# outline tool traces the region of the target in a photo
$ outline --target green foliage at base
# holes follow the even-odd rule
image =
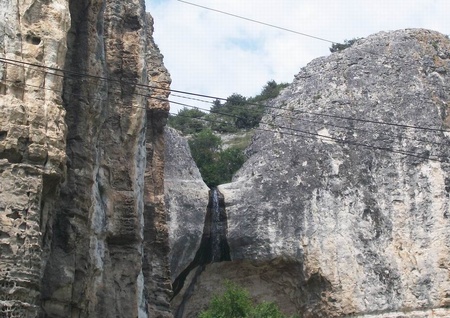
[[[200,313],[199,318],[288,318],[280,310],[276,304],[272,302],[265,302],[255,305],[254,305],[252,300],[248,291],[231,282],[225,282],[226,288],[225,292],[219,296],[217,295],[213,296],[208,309]]]

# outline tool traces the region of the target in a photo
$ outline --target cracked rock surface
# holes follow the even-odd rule
[[[261,125],[266,131],[257,131],[248,152],[249,158],[230,183],[218,187],[224,195],[228,217],[228,238],[232,261],[208,265],[198,278],[189,301],[185,305],[184,317],[192,317],[207,305],[211,295],[221,290],[223,279],[231,279],[246,287],[258,299],[278,302],[287,314],[301,313],[304,317],[341,317],[352,316],[369,318],[432,317],[449,317],[450,293],[450,168],[448,163],[450,150],[450,40],[437,32],[419,29],[409,29],[390,32],[382,32],[361,40],[346,50],[313,60],[296,75],[294,81],[272,104]],[[378,124],[374,122],[388,122],[395,125]],[[430,129],[414,129],[413,125]]]
[[[450,187],[448,156],[450,148],[449,128],[450,96],[448,85],[450,77],[450,40],[439,33],[426,30],[413,29],[379,33],[362,40],[344,51],[314,60],[297,74],[294,81],[281,95],[263,121],[262,127],[275,131],[257,133],[249,150],[252,155],[231,183],[220,187],[227,203],[229,228],[228,239],[233,259],[267,260],[283,258],[298,260],[301,264],[302,273],[293,292],[301,292],[305,297],[294,306],[307,317],[328,317],[354,314],[373,317],[427,317],[432,310],[439,308],[434,317],[444,317],[450,314],[446,309],[450,300],[450,230],[449,207]],[[374,121],[431,128],[436,130],[415,129],[411,127],[375,124]],[[307,290],[312,277],[321,278],[317,289]],[[419,313],[411,315],[404,312],[415,310]],[[364,122],[343,118],[362,118]]]
[[[170,77],[162,62],[162,56],[152,39],[153,20],[145,11],[144,0],[119,1],[85,0],[32,0],[14,1],[0,0],[0,56],[17,62],[0,63],[0,317],[170,317],[169,302],[171,292],[168,257],[168,233],[164,203],[164,140],[163,131],[169,108],[167,100]],[[154,94],[158,99],[147,99],[148,92],[138,85],[150,85],[163,89]],[[65,72],[50,70],[46,67],[65,70]]]

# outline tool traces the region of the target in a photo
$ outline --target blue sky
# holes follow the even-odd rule
[[[279,82],[291,82],[295,74],[312,59],[329,54],[330,43],[305,37],[203,9],[174,0],[146,0],[147,11],[151,13],[155,21],[155,40],[164,56],[165,64],[171,74],[173,89],[221,97],[225,98],[234,93],[250,96],[257,94],[266,82],[273,79]],[[189,0],[189,2],[223,11],[338,42],[357,37],[365,37],[374,33],[405,28],[427,28],[450,35],[450,0],[266,0]],[[171,97],[172,100],[207,108],[208,104]],[[171,110],[176,112],[180,107],[172,104]]]

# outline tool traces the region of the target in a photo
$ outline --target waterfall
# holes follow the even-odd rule
[[[225,204],[223,196],[217,188],[211,188],[209,195],[209,201],[206,214],[202,237],[200,245],[192,262],[178,276],[172,285],[174,293],[172,299],[180,292],[184,285],[185,280],[189,273],[197,267],[195,275],[184,295],[183,300],[176,312],[175,317],[182,317],[185,302],[189,298],[197,279],[207,264],[215,262],[230,261],[230,249],[226,238],[227,230],[227,217],[225,209]]]
[[[219,205],[219,192],[217,188],[212,188],[210,197],[211,207],[211,235],[210,233],[211,241],[211,255],[212,257],[211,262],[219,262],[225,260],[229,260],[229,254],[229,249],[226,240],[227,221],[226,216],[224,209],[221,209]]]

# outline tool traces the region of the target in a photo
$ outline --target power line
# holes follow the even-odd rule
[[[343,126],[331,123],[326,123],[303,118],[299,118],[290,116],[280,115],[274,115],[271,117],[278,117],[288,119],[292,119],[304,122],[308,122],[322,125],[327,126],[354,131],[358,131],[368,133],[374,133],[374,131],[370,130],[352,127],[347,126]],[[449,143],[443,143],[427,140],[414,138],[402,135],[387,133],[383,132],[382,135],[388,136],[399,139],[404,139],[416,141],[424,143],[439,145],[449,145]],[[209,103],[211,102],[203,99],[189,97],[175,94],[171,94],[171,96],[177,97],[185,99],[197,101],[205,103]],[[208,111],[214,113],[223,114],[221,115],[229,116],[229,114],[225,113],[218,112],[196,107],[198,109],[204,111]],[[302,111],[292,110],[288,110],[288,111],[295,114],[302,113]],[[181,103],[170,102],[180,105],[185,105]],[[274,107],[274,108],[279,110],[283,110],[282,108]],[[375,140],[384,140],[379,138],[378,138]],[[266,106],[264,107],[270,108],[270,106]],[[305,112],[308,114],[310,112]]]
[[[245,119],[241,117],[236,115],[235,115],[218,111],[215,111],[174,101],[167,100],[170,103],[190,108],[199,110],[205,112],[209,112],[215,114],[226,116],[237,119]],[[286,117],[288,118],[297,120],[305,122],[309,122],[343,129],[347,129],[353,131],[360,131],[364,132],[373,133],[372,131],[344,126],[342,126],[331,124],[327,124],[320,122],[299,118]],[[393,137],[401,139],[401,138],[411,140],[417,141],[429,144],[431,144],[447,146],[449,144],[442,143],[426,140],[411,138],[406,136],[394,135]],[[144,97],[162,101],[167,101],[165,99],[143,94],[137,93],[133,94]],[[175,95],[175,96],[203,102],[209,102],[207,101],[194,98],[185,97],[180,95]],[[394,141],[389,139],[375,138],[374,141]],[[219,123],[224,125],[224,122],[208,120],[206,119],[199,119],[201,120]],[[284,116],[278,115],[278,117],[287,118]],[[283,128],[291,129],[293,128],[284,127]],[[181,116],[190,118],[191,117],[179,115]],[[328,138],[327,136],[318,135]]]
[[[56,68],[49,67],[42,65],[0,57],[0,62],[17,66],[17,64],[22,64],[43,69],[48,69],[77,77],[88,77],[116,83],[132,85],[139,88],[154,90],[160,90],[178,93],[193,96],[225,101],[229,99],[220,97],[172,89],[159,87],[115,79],[83,73],[74,72]],[[368,123],[398,127],[441,132],[450,132],[450,130],[435,128],[418,126],[405,124],[401,124],[381,121],[335,115],[306,111],[296,110],[296,113],[300,113],[318,116],[357,121],[361,122]],[[282,108],[273,106],[249,102],[248,101],[244,104],[258,106],[263,106],[266,108],[281,110]],[[64,75],[42,71],[45,73],[58,76],[63,77]]]
[[[371,145],[365,144],[363,143],[344,140],[336,137],[328,136],[317,133],[308,132],[290,127],[286,127],[278,125],[272,125],[278,128],[284,129],[301,133],[302,134],[309,135],[310,138],[317,138],[317,137],[331,140],[339,143],[365,147],[374,149],[378,150],[382,150],[423,159],[441,162],[442,163],[447,163],[449,160],[442,160],[436,155],[434,155],[437,159],[426,157],[421,156],[414,153],[400,150],[395,150],[390,148]],[[223,122],[202,118],[197,120],[203,121],[224,124]],[[203,110],[203,109],[198,107],[192,106],[182,103],[176,102],[176,104],[181,105],[192,108]],[[256,127],[253,129],[274,132],[274,130],[270,130],[264,129],[260,127]],[[235,116],[230,114],[225,114],[231,117],[240,118],[239,116]],[[288,135],[298,136],[298,135],[290,133],[282,132]],[[183,117],[192,118],[192,117],[180,115]],[[377,140],[384,141],[386,140],[374,139]],[[270,124],[264,123],[261,124],[266,124],[270,126]],[[158,97],[154,99],[159,99]],[[447,159],[447,157],[442,157]]]
[[[286,127],[272,124],[261,123],[281,129],[285,131],[276,131],[272,129],[267,129],[260,126],[253,128],[256,130],[274,133],[280,133],[293,136],[302,137],[296,133],[301,133],[303,137],[313,139],[321,138],[322,139],[327,139],[338,143],[362,147],[399,154],[416,158],[444,163],[448,163],[448,158],[443,156],[440,158],[444,158],[447,160],[440,159],[437,155],[433,155],[435,158],[421,156],[411,152],[379,146],[366,144],[364,143],[345,140],[336,137],[319,134],[290,127]],[[62,91],[57,90],[24,83],[23,85],[56,92],[63,94]],[[137,94],[145,97],[166,102],[167,99],[155,97],[150,95]],[[202,121],[224,124],[224,122],[201,118]],[[184,106],[199,109],[201,108],[182,103],[174,102],[175,103]],[[131,107],[121,104],[125,107],[147,109],[146,107]],[[227,115],[235,118],[239,118],[241,117],[228,114]],[[100,101],[108,101],[105,99],[94,99]],[[72,94],[70,95],[81,96],[81,94]],[[192,118],[188,116],[182,116],[186,117]],[[6,80],[8,82],[14,82]],[[293,133],[288,131],[293,131]]]
[[[441,159],[436,155],[432,155],[437,158],[432,158],[419,155],[415,153],[378,146],[357,142],[344,140],[339,138],[310,132],[288,127],[273,125],[273,126],[278,128],[296,132],[296,133],[289,132],[283,131],[276,131],[272,129],[268,129],[260,127],[254,127],[255,130],[270,132],[275,133],[279,133],[287,135],[299,137],[303,137],[313,139],[321,138],[322,139],[327,139],[338,143],[345,144],[383,151],[389,152],[411,157],[443,163],[449,163],[448,157],[442,156],[440,157],[446,159]],[[208,122],[224,124],[223,122],[206,119],[203,118],[199,120]],[[180,115],[183,117],[192,118],[192,117]],[[296,134],[297,133],[303,134],[303,136]],[[265,124],[270,126],[270,124],[262,123]],[[192,106],[194,108],[198,108],[193,106]]]
[[[319,37],[300,32],[290,29],[282,27],[256,20],[237,15],[208,7],[189,2],[181,0],[177,0],[177,1],[197,7],[216,12],[230,16],[248,21],[259,24],[267,26],[292,33],[322,41],[330,43],[339,43]]]

